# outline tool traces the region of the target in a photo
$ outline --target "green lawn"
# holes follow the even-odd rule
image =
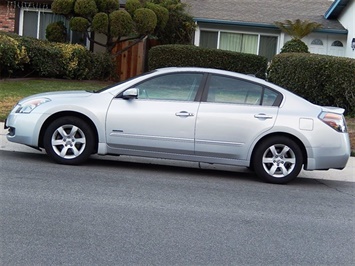
[[[62,80],[52,79],[34,80],[30,79],[22,80],[10,80],[0,80],[0,121],[4,121],[10,111],[17,101],[27,96],[38,93],[52,91],[75,90],[88,90],[90,91],[99,89],[108,85],[113,83],[112,82],[90,81],[76,81]]]

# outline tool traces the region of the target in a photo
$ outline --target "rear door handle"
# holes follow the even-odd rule
[[[273,117],[273,116],[262,113],[261,113],[254,115],[255,118],[262,119],[272,119]]]
[[[182,111],[175,113],[175,115],[181,117],[185,117],[194,116],[194,114],[186,111]]]

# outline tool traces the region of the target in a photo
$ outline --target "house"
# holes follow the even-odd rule
[[[45,39],[45,31],[48,24],[58,21],[63,21],[68,29],[69,27],[69,23],[63,16],[59,15],[53,14],[51,10],[51,4],[54,0],[0,0],[0,31],[13,32],[22,36],[26,36],[41,39]],[[71,43],[79,43],[88,46],[89,44],[83,34],[76,32],[69,32],[68,39]],[[121,5],[125,4],[126,0],[120,0]]]
[[[310,52],[314,53],[355,58],[355,53],[354,49],[355,41],[355,0],[337,0],[333,1],[327,0],[233,0],[181,0],[188,5],[189,13],[193,16],[197,26],[193,43],[198,46],[215,48],[257,54],[265,56],[270,60],[276,54],[280,52],[283,46],[291,37],[283,33],[274,25],[275,21],[293,20],[298,19],[321,23],[323,27],[307,36],[302,40],[308,45]]]
[[[51,10],[51,4],[54,0],[0,0],[0,31],[13,32],[18,33],[19,35],[32,37],[40,39],[45,39],[45,31],[48,24],[58,21],[64,21],[68,26],[68,23],[64,17],[60,15],[53,14]],[[69,33],[69,40],[73,43],[86,43],[85,40],[81,34]]]
[[[280,51],[286,41],[290,40],[290,36],[283,33],[273,24],[278,21],[301,19],[320,23],[324,26],[303,39],[312,53],[340,56],[355,58],[355,52],[353,47],[355,43],[355,0],[241,0],[181,0],[188,5],[188,10],[195,20],[197,26],[193,43],[198,46],[216,48],[256,54],[266,56],[269,60]],[[15,32],[20,35],[29,36],[45,40],[45,29],[49,23],[60,20],[68,24],[63,17],[52,13],[50,7],[53,0],[0,0],[0,31]],[[70,32],[69,37],[70,42],[88,45],[83,35],[78,33]],[[127,1],[121,0],[119,4],[123,5]]]

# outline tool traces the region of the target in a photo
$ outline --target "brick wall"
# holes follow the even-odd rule
[[[0,3],[0,31],[10,32],[14,32],[15,28],[15,9],[12,7],[8,7],[7,4]]]

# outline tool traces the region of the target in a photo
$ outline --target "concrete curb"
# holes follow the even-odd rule
[[[302,171],[298,177],[307,178],[329,180],[338,181],[355,182],[355,157],[350,157],[347,165],[345,169],[341,170],[317,171]],[[4,150],[16,152],[43,153],[32,148],[20,144],[9,142],[6,137],[7,132],[4,128],[4,123],[0,122],[0,150]],[[202,168],[221,169],[232,170],[237,168],[235,167],[227,166],[221,167],[213,165],[213,166],[208,165]],[[140,161],[139,159],[125,156],[125,160]],[[177,166],[181,164],[183,167],[187,162],[173,162]],[[191,163],[188,163],[189,166],[195,166]],[[158,159],[151,159],[156,161],[160,159]],[[143,159],[142,162],[147,161]]]

